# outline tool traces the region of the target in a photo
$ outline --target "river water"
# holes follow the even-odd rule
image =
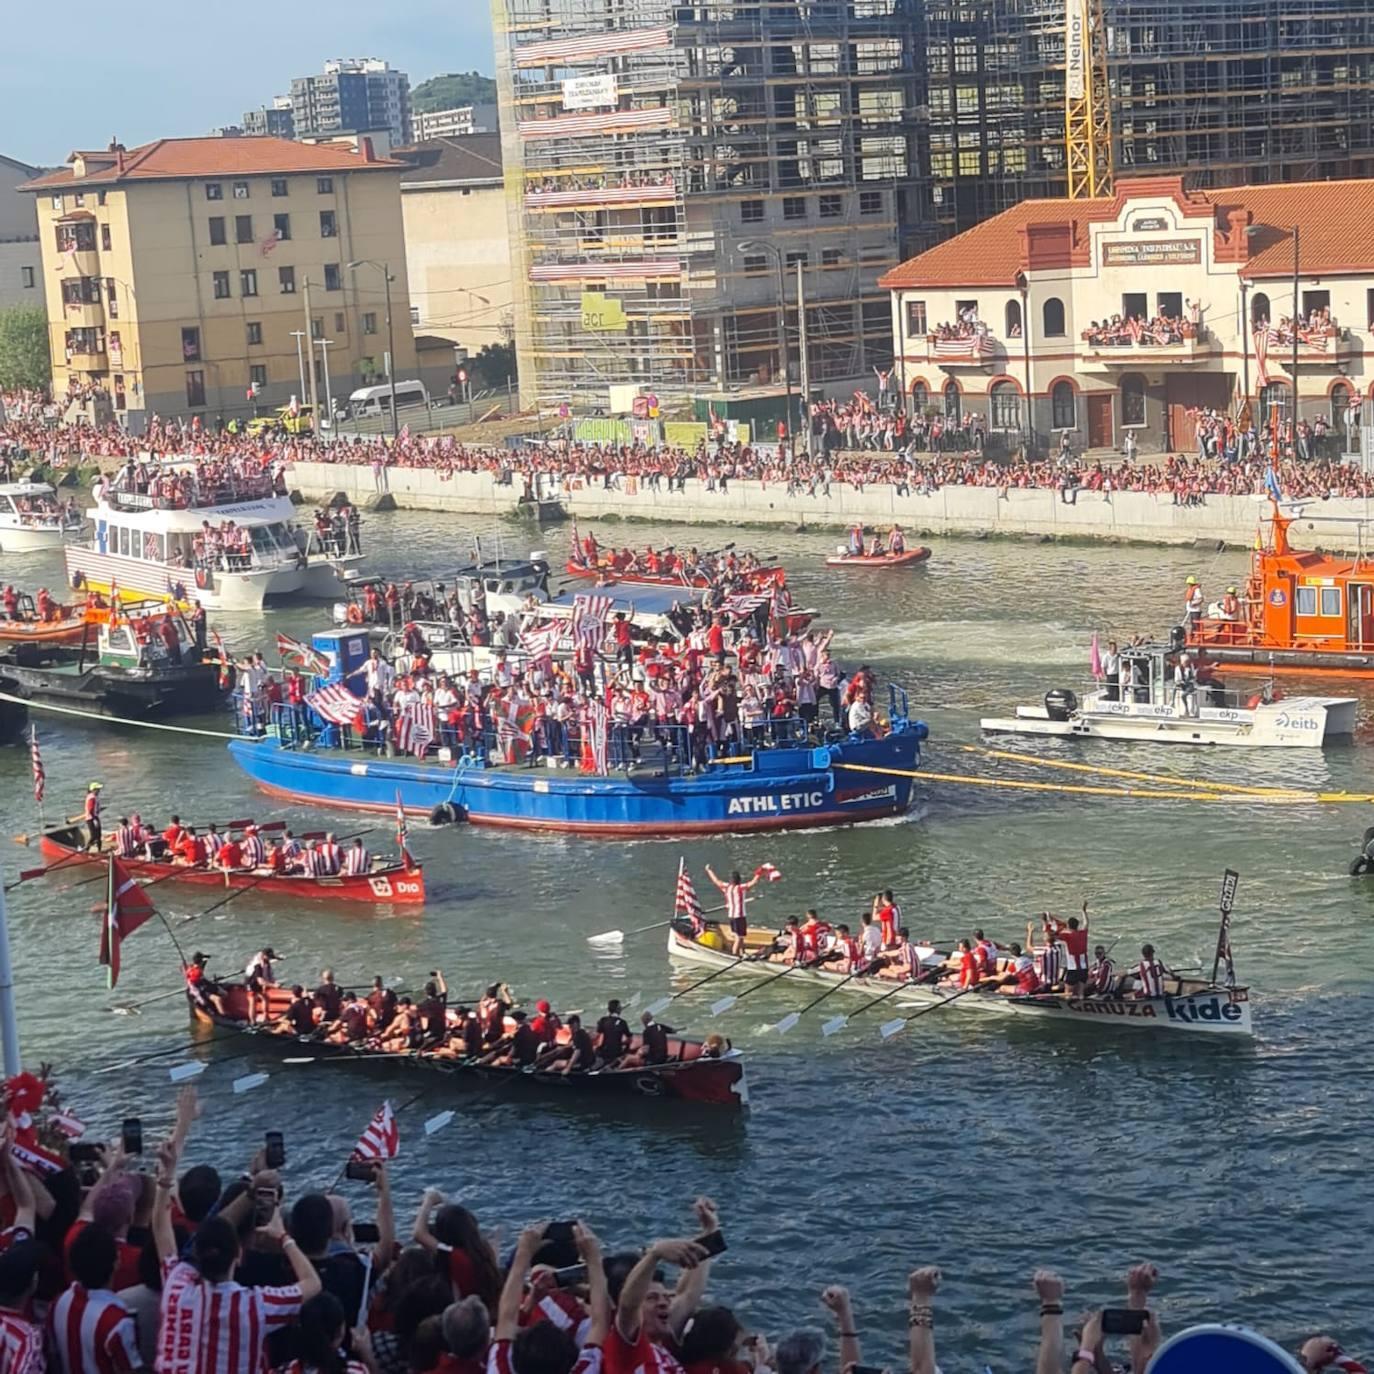
[[[1030,793],[937,783],[908,819],[859,829],[679,843],[601,842],[413,826],[413,845],[426,862],[430,903],[416,914],[277,905],[250,892],[211,917],[180,923],[209,903],[163,885],[156,896],[184,945],[213,952],[215,969],[230,973],[264,941],[288,953],[283,976],[309,981],[327,961],[346,979],[403,975],[406,987],[441,966],[457,996],[504,976],[522,996],[595,1013],[608,995],[655,997],[689,979],[670,970],[659,931],[599,952],[584,937],[665,917],[679,854],[695,873],[776,862],[785,880],[764,892],[754,919],[774,923],[807,905],[852,921],[880,887],[894,887],[918,933],[949,940],[980,924],[1009,940],[1045,908],[1069,913],[1084,899],[1120,959],[1150,938],[1173,965],[1211,962],[1222,869],[1241,872],[1233,935],[1238,973],[1253,989],[1256,1039],[1243,1047],[933,1013],[884,1044],[874,1015],[823,1041],[818,1024],[845,1002],[841,993],[781,1039],[759,1030],[810,999],[783,979],[713,1023],[707,1009],[726,979],[676,1004],[667,1019],[697,1031],[721,1028],[746,1050],[753,1109],[736,1121],[709,1112],[615,1111],[457,1091],[407,1072],[397,1082],[350,1065],[284,1066],[222,1046],[187,1050],[212,1060],[199,1082],[208,1105],[190,1154],[238,1169],[273,1127],[285,1132],[293,1192],[330,1179],[384,1094],[403,1109],[399,1196],[408,1210],[425,1184],[438,1184],[511,1233],[530,1217],[585,1215],[612,1245],[690,1228],[690,1198],[706,1190],[720,1202],[730,1252],[717,1263],[711,1291],[774,1336],[794,1322],[820,1322],[819,1289],[834,1280],[853,1287],[870,1363],[903,1362],[905,1272],[919,1262],[944,1269],[937,1337],[945,1370],[1029,1368],[1037,1330],[1030,1274],[1041,1264],[1062,1270],[1071,1311],[1112,1300],[1131,1261],[1157,1261],[1167,1328],[1198,1319],[1245,1320],[1286,1341],[1311,1327],[1333,1327],[1356,1349],[1371,1336],[1366,1271],[1374,1198],[1365,1156],[1374,1125],[1367,1050],[1374,887],[1346,877],[1368,807],[1214,804]],[[819,561],[835,536],[759,533],[757,547],[786,561],[798,600],[821,608],[842,660],[902,680],[932,729],[926,767],[949,774],[1019,777],[959,748],[977,741],[977,717],[1083,681],[1092,629],[1127,635],[1173,624],[1190,571],[1215,595],[1245,574],[1244,555],[946,540],[917,572],[828,574]],[[26,1061],[52,1060],[81,1115],[102,1131],[140,1110],[151,1131],[170,1114],[169,1058],[104,1076],[95,1067],[191,1041],[179,998],[119,1017],[108,1006],[177,986],[176,954],[156,923],[130,941],[117,999],[96,964],[100,886],[57,877],[16,890],[9,901]],[[38,714],[51,815],[77,808],[86,781],[103,779],[107,816],[314,820],[321,814],[256,796],[214,740],[103,728]],[[1326,790],[1369,788],[1371,698],[1363,698],[1361,739],[1323,751],[1206,754],[1146,746],[1007,745],[1120,768]],[[376,572],[440,576],[467,553],[470,528],[454,517],[395,512],[369,521]],[[323,610],[295,608],[220,621],[237,651],[322,626]],[[36,829],[26,755],[0,749],[2,835]],[[60,585],[59,558],[5,558],[5,580]],[[706,540],[707,531],[633,527],[636,543]],[[232,1078],[260,1067],[273,1075],[247,1098],[232,1095]],[[425,1140],[420,1123],[447,1104],[459,1112],[452,1126]],[[7,841],[6,876],[35,859]],[[538,537],[561,564],[566,532]],[[530,537],[505,527],[507,551],[526,551]],[[1043,781],[1099,781],[1038,770]]]

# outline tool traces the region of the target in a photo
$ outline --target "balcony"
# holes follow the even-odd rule
[[[1004,351],[1003,345],[989,333],[980,329],[975,332],[966,332],[955,335],[943,333],[932,333],[907,340],[907,356],[909,361],[931,363],[948,370],[968,367],[983,368],[991,366]]]
[[[95,345],[83,345],[67,350],[66,358],[67,366],[73,370],[91,372],[103,372],[108,370],[108,359],[103,347]]]
[[[74,301],[64,302],[62,320],[67,329],[103,329],[105,324],[105,311],[102,302],[97,301]]]
[[[1343,367],[1357,351],[1351,331],[1332,321],[1325,329],[1298,329],[1298,361],[1300,367]],[[1251,340],[1256,356],[1264,348],[1268,366],[1291,370],[1293,354],[1293,334],[1286,319],[1276,328],[1270,327],[1261,339],[1264,325],[1257,326]]]
[[[1081,337],[1076,349],[1077,362],[1083,369],[1096,371],[1135,370],[1159,365],[1184,366],[1207,363],[1221,356],[1221,344],[1206,327],[1185,324],[1177,334],[1152,334],[1146,325],[1134,332],[1124,328],[1116,332],[1101,331],[1090,336],[1086,331]]]

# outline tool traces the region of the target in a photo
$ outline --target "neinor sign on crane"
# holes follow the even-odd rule
[[[1110,195],[1113,189],[1112,121],[1106,47],[1106,30],[1101,0],[1065,0],[1065,134],[1068,197],[1072,199]]]

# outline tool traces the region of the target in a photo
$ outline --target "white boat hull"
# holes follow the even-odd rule
[[[0,552],[10,553],[29,552],[60,548],[69,534],[75,534],[79,527],[43,526],[24,525],[9,523],[0,520]]]
[[[958,996],[958,988],[908,985],[890,997],[891,1017],[905,1010],[951,1003],[951,1010],[974,1012],[1151,1032],[1181,1032],[1231,1038],[1249,1037],[1253,1032],[1247,989],[1214,989],[1158,998],[1075,998],[1054,994],[1018,998],[998,992],[976,992]],[[667,948],[671,959],[721,968],[736,962],[728,953],[699,946],[670,929]],[[893,990],[894,981],[880,977],[858,977],[848,982],[844,989],[868,1000]],[[804,968],[788,975],[787,981],[834,986],[843,980],[842,974]],[[781,972],[778,963],[750,960],[737,965],[740,975],[771,976]]]
[[[1299,697],[1262,705],[1251,709],[1202,707],[1195,717],[1173,707],[1113,702],[1091,698],[1065,719],[1054,719],[1043,706],[1018,706],[1013,718],[983,718],[979,724],[985,733],[1240,747],[1314,748],[1354,733],[1357,703],[1354,698]]]

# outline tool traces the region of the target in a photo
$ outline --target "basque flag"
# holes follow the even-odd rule
[[[112,989],[116,986],[121,968],[120,943],[154,916],[156,911],[147,895],[112,854],[108,858],[106,915],[102,928],[99,962],[109,968],[108,985]]]

